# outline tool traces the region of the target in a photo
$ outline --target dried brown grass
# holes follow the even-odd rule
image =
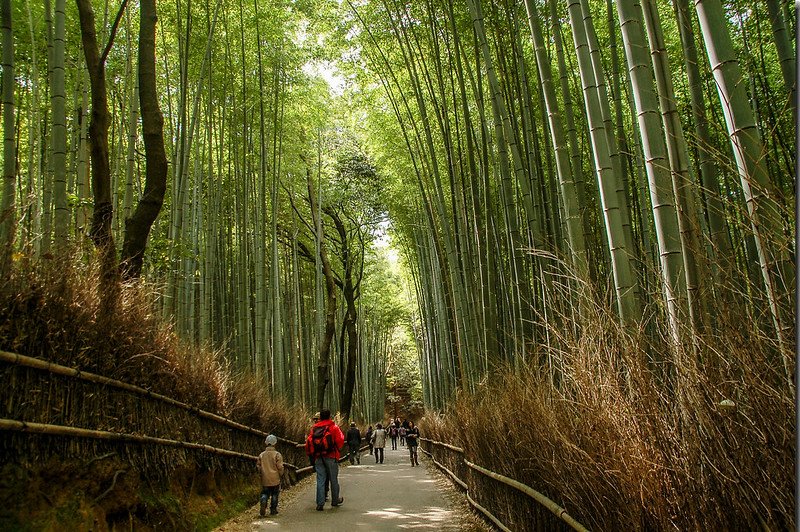
[[[473,395],[461,394],[447,415],[428,415],[423,421],[424,436],[464,446],[468,460],[526,483],[567,508],[568,512],[591,529],[614,530],[627,529],[688,530],[795,529],[795,414],[794,391],[786,381],[776,343],[728,315],[714,332],[703,337],[697,355],[681,352],[664,365],[649,363],[641,342],[621,329],[612,313],[599,309],[578,337],[559,329],[559,351],[547,353],[564,368],[557,386],[533,363],[523,373],[500,367]],[[529,504],[497,506],[511,523],[532,523],[533,516]],[[494,481],[472,475],[470,489],[486,496],[501,489]],[[735,401],[736,411],[726,412],[719,406],[723,398]]]
[[[142,284],[123,286],[114,313],[103,313],[96,264],[73,258],[61,261],[53,260],[15,265],[8,277],[0,282],[0,349],[47,360],[128,382],[206,410],[222,414],[242,423],[290,439],[302,439],[307,423],[306,414],[270,397],[263,381],[235,374],[221,353],[206,346],[194,346],[181,341],[170,327],[162,321],[157,312],[152,287]]]

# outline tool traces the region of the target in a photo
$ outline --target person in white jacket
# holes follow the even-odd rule
[[[386,442],[386,432],[379,422],[376,426],[376,430],[372,433],[371,441],[373,445],[376,463],[384,463],[384,449]]]

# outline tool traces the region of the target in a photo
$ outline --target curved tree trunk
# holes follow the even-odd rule
[[[320,218],[321,214],[315,195],[311,169],[307,167],[307,185],[309,201],[313,219],[317,228],[317,237],[319,244],[319,257],[321,261],[326,284],[327,297],[325,319],[325,332],[319,350],[317,369],[317,408],[323,410],[326,389],[330,379],[330,370],[329,363],[331,346],[335,332],[336,298],[336,287],[324,240]]]
[[[111,195],[111,183],[108,138],[109,118],[105,74],[105,55],[101,56],[98,45],[94,14],[90,0],[77,0],[84,53],[90,80],[92,107],[89,128],[91,163],[91,176],[94,205],[90,236],[95,246],[100,252],[105,304],[112,304],[116,297],[115,288],[118,282],[115,245],[111,227],[113,215],[113,205]],[[109,43],[114,39],[112,33]],[[122,9],[126,6],[123,0]]]
[[[157,17],[155,0],[140,0],[140,27],[138,61],[139,94],[146,159],[146,180],[143,194],[133,214],[125,223],[125,232],[121,260],[123,275],[127,278],[138,278],[141,273],[144,254],[151,227],[161,210],[166,190],[168,169],[164,141],[163,128],[164,120],[159,106],[156,82],[155,53],[155,40]]]

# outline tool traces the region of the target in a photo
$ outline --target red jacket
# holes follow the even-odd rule
[[[307,442],[308,442],[315,427],[330,425],[328,432],[332,435],[334,443],[334,448],[333,452],[323,455],[324,457],[340,459],[340,450],[344,445],[345,438],[341,430],[332,420],[328,419],[329,420],[322,420],[313,425],[307,438]],[[310,456],[308,445],[305,452]]]

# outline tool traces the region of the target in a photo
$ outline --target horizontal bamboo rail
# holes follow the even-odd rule
[[[435,459],[432,454],[424,449],[421,449],[424,453],[430,457],[434,464],[449,475],[453,481],[460,485],[465,491],[468,491],[468,485],[456,476],[454,472],[453,472]]]
[[[255,461],[260,457],[226,449],[217,448],[204,444],[180,441],[150,436],[103,431],[59,425],[55,425],[6,419],[0,419],[0,430],[72,437],[78,437],[116,441],[125,441],[137,443],[147,443],[168,446],[203,450],[215,454]],[[284,462],[284,466],[294,470],[299,474],[301,470],[296,465]]]
[[[457,447],[447,443],[420,437],[420,441],[426,441],[438,445],[443,446],[454,451],[459,453],[464,454],[464,448]]]
[[[494,524],[504,532],[512,532],[509,528],[504,525],[500,520],[489,511],[485,508],[472,499],[468,492],[465,494],[469,504],[476,508],[489,518]]]
[[[467,484],[458,478],[456,474],[435,459],[431,453],[421,448],[422,452],[430,457],[430,458],[436,466],[448,474],[451,478],[454,481],[464,489],[467,502],[473,507],[485,515],[489,519],[500,529],[504,532],[513,532],[508,528],[502,522],[487,509],[476,502],[469,494],[469,489]],[[448,444],[441,442],[435,442],[440,445],[453,449],[454,447]],[[425,440],[433,444],[435,440]]]
[[[4,351],[0,351],[0,361],[48,372],[55,374],[113,387],[151,398],[155,400],[181,408],[199,416],[227,426],[263,437],[268,436],[266,432],[241,424],[223,416],[199,409],[190,405],[134,385],[99,375],[60,365],[43,360]],[[299,447],[304,445],[284,438],[277,437],[278,441]]]
[[[516,489],[526,494],[544,506],[554,514],[569,525],[575,530],[581,532],[589,532],[586,528],[569,515],[565,509],[544,495],[530,487],[520,482],[513,479],[496,473],[484,468],[464,459],[464,463],[469,467],[487,476]]]
[[[541,493],[526,485],[516,480],[494,472],[471,462],[463,457],[464,464],[473,469],[491,478],[516,489],[527,495],[535,500],[575,530],[579,532],[588,532],[588,529],[571,517],[565,509]],[[427,454],[433,459],[435,465],[446,472],[467,491],[466,495],[469,502],[493,521],[498,526],[504,530],[509,530],[483,507],[481,507],[470,498],[467,485],[455,476],[455,474],[434,459],[431,454],[423,450]],[[446,443],[420,437],[420,440],[445,447],[459,453],[463,454],[464,450]]]
[[[116,441],[125,441],[139,443],[148,443],[176,447],[201,450],[211,453],[253,461],[257,460],[258,456],[251,455],[230,450],[217,448],[203,444],[173,440],[149,436],[80,428],[58,425],[54,425],[6,419],[0,419],[0,430],[51,435],[97,439]]]

